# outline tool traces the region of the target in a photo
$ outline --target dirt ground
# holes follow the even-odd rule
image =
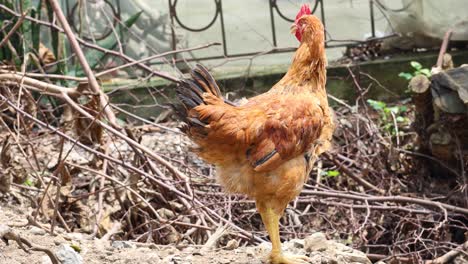
[[[0,225],[9,226],[14,233],[30,242],[35,246],[49,249],[56,254],[63,263],[68,264],[91,263],[112,263],[116,264],[125,263],[156,263],[179,264],[201,263],[208,264],[247,263],[258,264],[266,262],[266,257],[271,247],[271,243],[263,243],[257,246],[239,247],[237,243],[229,243],[229,248],[207,248],[203,246],[196,246],[192,245],[186,246],[159,245],[126,241],[113,241],[98,239],[92,239],[89,235],[81,233],[66,233],[62,228],[56,228],[55,234],[51,235],[43,229],[35,226],[27,226],[27,211],[17,206],[6,205],[3,201],[0,205]],[[310,243],[305,240],[294,239],[294,240],[283,243],[283,249],[290,254],[307,255],[312,258],[310,263],[370,263],[364,253],[352,249],[340,244],[330,241],[328,248],[315,248],[316,252],[310,252],[312,250]],[[14,241],[10,240],[8,243],[0,242],[0,264],[48,264],[53,262],[45,253],[32,251],[26,252]],[[71,252],[62,253],[64,247],[75,250]],[[314,248],[318,244],[323,245],[328,242],[312,243]],[[334,253],[331,253],[331,246]],[[336,244],[340,249],[336,249]]]
[[[202,245],[188,245],[184,246],[162,245],[124,241],[113,241],[91,238],[88,234],[80,233],[66,233],[62,228],[56,227],[53,235],[41,228],[35,226],[27,225],[27,209],[17,206],[8,205],[8,202],[2,201],[0,205],[0,227],[8,226],[14,233],[30,242],[34,246],[48,249],[55,253],[63,264],[73,264],[88,263],[92,264],[105,263],[121,264],[126,263],[149,263],[182,264],[200,263],[207,264],[248,263],[257,264],[266,263],[266,257],[271,247],[270,243],[263,243],[257,246],[239,247],[235,240],[223,248],[208,248]],[[333,241],[328,241],[322,233],[316,233],[303,240],[296,239],[283,243],[283,249],[290,254],[310,256],[310,263],[334,263],[339,264],[356,263],[371,263],[363,253]],[[33,251],[25,252],[14,240],[9,240],[8,243],[0,242],[0,264],[48,264],[53,263],[45,253]]]
[[[56,228],[56,234],[52,235],[37,227],[24,227],[27,223],[25,211],[21,208],[6,205],[3,203],[0,207],[1,212],[0,217],[0,224],[8,225],[19,235],[36,245],[50,249],[56,253],[62,244],[78,248],[83,259],[83,263],[113,263],[117,264],[124,263],[262,263],[257,258],[259,252],[259,248],[245,248],[230,250],[226,250],[220,249],[203,251],[198,247],[190,246],[183,248],[178,248],[171,246],[115,241],[104,241],[97,239],[91,239],[88,235],[80,233],[74,233],[66,234],[62,228]],[[51,263],[46,254],[41,252],[33,252],[27,253],[20,248],[17,243],[13,241],[9,241],[9,246],[0,241],[0,264],[15,264],[19,263],[30,264],[40,264]],[[81,263],[79,262],[66,262],[69,263]]]

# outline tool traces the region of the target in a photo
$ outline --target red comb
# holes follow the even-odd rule
[[[308,4],[304,4],[302,5],[300,10],[296,16],[296,20],[298,19],[304,15],[310,15],[311,13],[311,12],[310,8]]]

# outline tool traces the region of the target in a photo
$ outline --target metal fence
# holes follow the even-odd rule
[[[179,16],[177,10],[177,6],[180,0],[168,0],[168,6],[169,10],[168,15],[170,36],[169,45],[172,50],[176,50],[179,39],[176,29],[178,27],[190,32],[204,32],[218,25],[220,28],[219,36],[222,44],[222,52],[219,54],[188,59],[185,61],[196,60],[202,60],[251,56],[260,54],[281,53],[294,51],[295,48],[278,46],[276,23],[280,20],[294,22],[294,19],[286,16],[278,4],[278,0],[269,0],[269,10],[265,10],[265,13],[269,13],[270,17],[271,35],[273,44],[273,48],[267,51],[263,50],[262,51],[254,50],[247,52],[233,53],[229,52],[228,48],[230,44],[226,37],[226,30],[223,6],[223,0],[213,0],[215,6],[215,10],[209,23],[203,26],[197,27],[193,27],[184,23]],[[107,9],[111,12],[114,20],[112,22],[115,26],[121,17],[121,0],[87,0],[91,2],[101,1],[107,5]],[[315,0],[311,7],[312,13],[318,15],[321,19],[326,29],[327,21],[327,15],[324,6],[324,0]],[[72,25],[75,25],[75,30],[80,31],[76,27],[79,23],[75,21],[78,8],[80,1],[75,1],[70,5],[70,0],[66,0],[66,11],[68,9],[69,19]],[[369,9],[370,17],[369,26],[372,38],[376,36],[375,21],[375,0],[369,0]],[[343,47],[354,42],[352,41],[339,41],[330,39],[328,34],[326,34],[326,48],[337,47]],[[103,29],[94,39],[101,40],[107,38],[112,33],[112,29],[109,27]]]

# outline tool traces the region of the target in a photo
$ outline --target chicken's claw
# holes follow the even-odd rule
[[[269,263],[272,264],[306,264],[311,262],[311,260],[309,257],[302,255],[294,255],[274,254],[272,253],[269,257]]]

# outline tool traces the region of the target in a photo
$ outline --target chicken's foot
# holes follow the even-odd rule
[[[297,256],[291,255],[292,256],[284,255],[281,248],[281,244],[279,232],[279,221],[281,217],[281,213],[276,212],[273,208],[268,206],[264,207],[258,204],[257,206],[261,215],[263,223],[264,223],[272,244],[272,250],[269,256],[269,262],[272,264],[300,264],[309,263],[309,258],[306,256]]]

